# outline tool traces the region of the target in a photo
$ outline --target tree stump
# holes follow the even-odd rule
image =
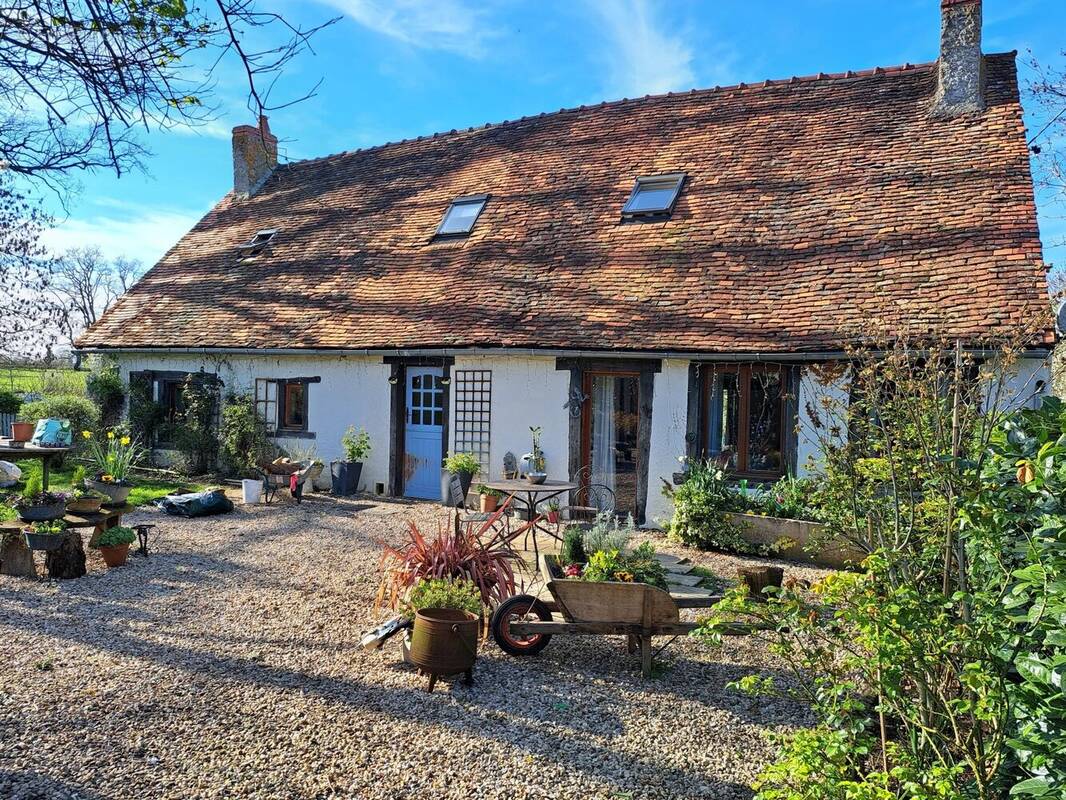
[[[766,601],[767,597],[763,591],[766,587],[772,586],[780,588],[782,584],[783,574],[783,569],[779,567],[763,566],[756,567],[744,567],[738,568],[738,577],[741,583],[747,587],[752,598],[759,601]]]
[[[0,533],[0,574],[21,577],[37,578],[37,574],[31,550],[26,546],[21,533],[11,532]]]
[[[66,531],[62,545],[58,548],[47,552],[46,561],[49,577],[55,579],[69,579],[80,578],[86,574],[86,557],[80,533],[76,528]]]

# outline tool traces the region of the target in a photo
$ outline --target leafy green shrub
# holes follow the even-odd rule
[[[35,422],[40,419],[52,418],[68,420],[74,433],[74,446],[78,445],[78,434],[84,430],[96,430],[100,424],[100,414],[95,404],[85,397],[74,395],[59,395],[23,404],[18,415],[20,419],[29,422]]]
[[[371,451],[371,441],[368,433],[362,428],[357,431],[354,426],[349,426],[342,437],[341,443],[345,453],[346,460],[350,462],[363,462]]]
[[[136,539],[136,533],[132,528],[125,526],[115,526],[104,531],[93,545],[95,547],[110,547],[119,546],[125,544],[132,544]]]
[[[599,551],[612,550],[624,551],[636,530],[631,514],[623,524],[614,514],[604,513],[599,513],[590,528],[584,535],[584,550],[588,555]]]
[[[123,382],[117,365],[108,361],[101,361],[96,367],[86,378],[86,392],[89,398],[99,407],[101,422],[105,427],[115,426],[119,421],[125,401],[126,388]]]
[[[219,448],[217,425],[219,401],[218,385],[213,379],[199,374],[190,374],[184,382],[182,389],[183,409],[171,435],[175,447],[180,454],[179,468],[187,474],[202,475],[216,468]]]
[[[482,612],[482,600],[480,591],[473,583],[462,579],[454,580],[443,578],[421,580],[412,587],[405,605],[405,613],[412,618],[416,611],[427,609],[450,609],[466,611],[480,616]]]
[[[222,470],[227,474],[249,477],[255,476],[259,463],[270,460],[275,448],[267,435],[265,423],[256,411],[253,397],[249,394],[233,394],[227,397],[222,411],[219,432],[219,449]]]
[[[567,527],[564,533],[560,553],[560,562],[565,566],[571,564],[583,564],[588,560],[584,544],[584,532],[578,527]]]
[[[444,468],[449,472],[455,474],[461,474],[474,475],[481,471],[481,467],[480,463],[474,454],[466,453],[449,453],[444,462]]]
[[[724,471],[711,462],[695,461],[688,464],[684,484],[675,488],[664,486],[664,494],[674,502],[674,515],[668,527],[671,536],[682,543],[702,549],[712,549],[751,555],[770,555],[780,551],[786,543],[778,542],[771,544],[752,543],[743,537],[741,528],[730,519],[728,512],[743,512],[750,507],[745,497],[729,488]]]
[[[153,447],[157,441],[157,435],[163,423],[164,415],[162,406],[154,400],[152,381],[143,373],[135,373],[130,376],[128,391],[129,398],[127,414],[127,420],[133,435],[148,446]]]
[[[819,505],[819,483],[811,478],[798,478],[787,474],[771,486],[754,494],[751,500],[751,510],[772,517],[812,521],[821,521],[823,513]]]
[[[22,400],[17,395],[12,392],[4,390],[0,390],[0,414],[17,414],[22,404]]]

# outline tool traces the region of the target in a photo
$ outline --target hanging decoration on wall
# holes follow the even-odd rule
[[[568,401],[563,404],[563,408],[567,408],[572,417],[579,417],[582,412],[582,406],[589,397],[577,387],[571,387]]]

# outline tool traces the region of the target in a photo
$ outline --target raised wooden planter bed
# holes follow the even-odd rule
[[[783,537],[794,539],[795,544],[777,554],[776,557],[838,568],[853,566],[861,562],[864,554],[848,545],[838,546],[831,546],[819,552],[813,553],[804,548],[808,542],[823,535],[824,526],[820,523],[810,521],[787,519],[743,513],[729,513],[729,518],[740,528],[742,536],[750,542],[758,544],[771,544]]]

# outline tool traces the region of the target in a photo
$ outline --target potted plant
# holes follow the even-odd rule
[[[540,445],[541,427],[530,426],[532,441],[532,451],[522,456],[528,467],[526,475],[527,480],[533,484],[543,484],[547,477],[545,469],[545,459]]]
[[[101,443],[90,431],[86,430],[81,433],[88,444],[89,456],[92,462],[95,477],[84,481],[86,488],[103,495],[108,500],[104,504],[110,506],[119,506],[125,503],[133,486],[131,475],[133,465],[140,457],[141,449],[136,441],[132,440],[130,436],[109,429],[106,434],[106,445]]]
[[[551,524],[558,524],[560,517],[560,505],[558,500],[550,500],[547,505],[547,514],[546,512],[547,521]]]
[[[366,430],[361,428],[357,431],[354,426],[349,426],[342,437],[341,442],[345,455],[344,461],[331,461],[332,494],[346,496],[354,494],[358,489],[364,459],[371,453],[371,440]]]
[[[90,514],[99,512],[103,501],[107,497],[83,487],[86,475],[85,468],[79,464],[74,471],[71,484],[72,488],[67,497],[66,509],[68,513],[81,514]]]
[[[99,550],[102,557],[109,568],[122,566],[127,563],[129,547],[136,539],[136,535],[132,528],[125,526],[115,526],[104,531],[91,545]]]
[[[49,521],[63,517],[65,513],[66,494],[60,493],[55,493],[43,490],[41,476],[34,474],[28,478],[23,492],[15,498],[12,504],[21,519],[25,522],[31,523],[36,522]]]
[[[405,657],[412,664],[430,676],[428,691],[432,691],[438,676],[464,672],[468,684],[472,678],[472,670],[477,654],[478,635],[482,620],[481,594],[475,585],[463,580],[431,579],[421,581],[412,588],[407,605],[409,615],[414,618],[409,640],[405,632],[403,647],[407,650]]]
[[[32,550],[50,551],[59,548],[62,544],[66,528],[66,523],[60,519],[36,522],[23,530],[23,536],[27,547]]]
[[[445,473],[442,477],[442,502],[448,504],[450,500],[450,475],[457,475],[460,480],[464,497],[469,491],[473,478],[481,469],[480,461],[471,453],[458,452],[460,453],[449,453],[443,464]]]
[[[491,513],[497,510],[499,501],[502,496],[502,493],[481,483],[476,490],[479,495],[481,513]]]
[[[0,428],[0,437],[10,431],[12,440],[17,441],[27,441],[32,435],[32,426],[26,423],[18,422],[16,417],[22,405],[22,401],[14,392],[6,391],[0,391]],[[29,427],[29,435],[22,436],[26,433],[26,427]],[[20,426],[16,431],[15,426]]]

